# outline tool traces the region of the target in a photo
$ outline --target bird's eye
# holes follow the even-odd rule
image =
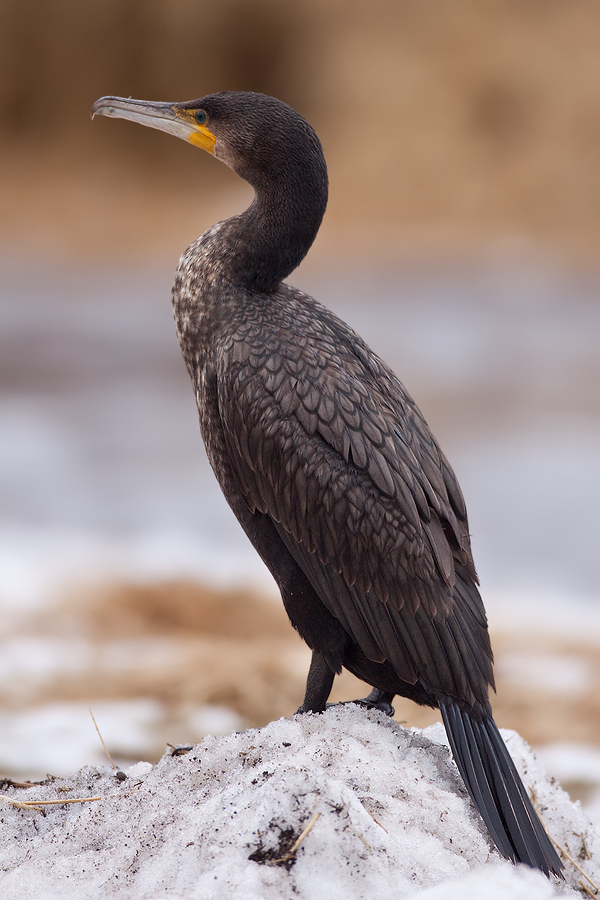
[[[196,122],[200,125],[204,125],[207,119],[207,113],[201,109],[196,111],[195,116]]]

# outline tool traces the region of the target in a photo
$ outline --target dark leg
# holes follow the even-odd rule
[[[307,677],[305,697],[302,706],[296,711],[300,713],[311,712],[319,713],[324,710],[331,690],[334,678],[334,672],[330,669],[322,655],[313,650],[311,663]]]
[[[365,698],[353,701],[368,708],[376,708],[383,712],[390,717],[393,716],[395,711],[392,705],[392,701],[394,698],[394,693],[384,691],[374,687],[370,694]]]

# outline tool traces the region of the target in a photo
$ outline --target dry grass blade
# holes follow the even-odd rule
[[[14,799],[8,795],[0,794],[0,801],[5,802],[11,805],[16,808],[20,809],[24,809],[39,808],[33,804],[20,801]]]
[[[292,846],[289,851],[290,854],[294,854],[312,829],[319,817],[320,817],[321,813],[316,813],[304,829]]]
[[[591,893],[584,884],[580,883],[585,890],[592,896],[596,897],[600,890],[599,888],[570,854],[546,829],[547,833],[548,833],[550,838],[556,846],[562,856],[570,862],[594,889],[594,893]],[[542,819],[542,823],[545,829],[546,827]]]
[[[117,769],[116,765],[115,765],[103,739],[101,733],[97,724],[91,708],[88,708],[100,740],[113,769]]]
[[[366,807],[364,807],[367,812],[376,824],[387,834],[390,834],[387,830],[375,817]]]
[[[582,880],[579,880],[578,884],[579,884],[582,890],[589,896],[593,898],[597,898],[597,892],[592,892]]]
[[[102,800],[103,798],[99,796],[93,797],[76,798],[49,800],[42,800],[22,801],[16,800],[7,795],[0,794],[0,801],[4,801],[13,806],[19,809],[34,809],[41,810],[42,806],[55,805],[60,805],[76,803],[81,803]]]
[[[66,798],[51,800],[40,800],[25,802],[26,807],[27,806],[60,805],[76,803],[80,803],[98,801],[104,798],[100,796],[95,797],[73,798],[64,799]]]
[[[312,818],[291,847],[283,856],[277,859],[270,861],[270,865],[281,865],[289,862],[293,859],[295,854],[300,846],[314,826],[321,814],[322,813],[316,813]]]
[[[33,785],[41,783],[39,782],[20,782],[10,779],[6,783],[9,787],[27,788],[31,788]]]
[[[538,815],[542,825],[548,836],[555,845],[564,859],[568,860],[594,889],[594,893],[591,893],[587,887],[580,881],[582,888],[591,896],[596,897],[600,890],[598,887],[582,868],[570,854],[553,836],[548,829],[545,821],[540,811],[534,791],[530,797]]]

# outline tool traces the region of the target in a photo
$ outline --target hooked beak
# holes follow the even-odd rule
[[[94,103],[91,112],[92,119],[97,115],[105,115],[110,117],[127,119],[176,136],[213,154],[216,141],[215,135],[204,125],[198,124],[194,117],[196,110],[182,108],[177,104],[153,102],[107,96],[101,98]]]

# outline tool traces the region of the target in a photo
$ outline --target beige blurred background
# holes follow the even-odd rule
[[[181,251],[205,228],[241,208],[249,190],[215,160],[156,131],[88,116],[92,101],[105,94],[181,102],[218,90],[243,89],[274,94],[297,108],[318,129],[328,161],[331,186],[328,215],[299,280],[344,314],[347,296],[356,325],[369,327],[372,298],[385,295],[377,346],[405,378],[458,468],[480,533],[488,529],[480,509],[490,509],[490,529],[522,530],[504,556],[508,568],[519,547],[526,558],[531,531],[539,534],[541,568],[561,558],[561,533],[583,532],[563,569],[579,576],[597,545],[592,462],[600,429],[600,370],[597,351],[600,215],[600,5],[594,0],[373,0],[368,4],[354,0],[168,0],[0,0],[0,257],[6,313],[0,372],[8,487],[4,488],[19,536],[35,545],[28,567],[50,570],[56,554],[50,510],[72,496],[81,498],[83,523],[92,503],[76,477],[78,457],[61,454],[62,423],[101,461],[107,504],[141,478],[139,497],[151,492],[157,472],[170,473],[179,466],[178,435],[201,457],[192,398],[174,345],[168,311],[170,274]],[[286,624],[278,605],[245,585],[243,574],[223,593],[174,569],[163,575],[119,578],[111,566],[77,574],[68,588],[21,608],[7,587],[0,599],[9,610],[0,675],[1,767],[22,776],[95,758],[97,738],[92,730],[73,757],[66,751],[89,726],[86,707],[93,704],[117,755],[157,757],[166,741],[198,739],[205,731],[257,725],[293,711],[301,700],[308,655]],[[543,601],[523,623],[494,617],[500,691],[496,707],[500,725],[517,728],[538,746],[568,742],[589,749],[591,762],[567,778],[578,796],[600,790],[600,643],[596,628],[546,628]],[[136,442],[107,445],[106,433],[125,434],[133,421],[124,386],[135,369],[151,395],[167,384],[188,403],[180,420],[159,420],[172,442],[146,469],[142,451],[159,413],[150,405]],[[155,343],[135,344],[143,325],[145,285],[153,283],[165,312],[155,334],[169,336],[167,363]],[[574,441],[556,448],[546,481],[535,486],[536,525],[519,508],[546,462],[539,450],[560,435]],[[459,377],[447,361],[476,317],[483,316],[469,364]],[[492,513],[507,493],[498,469],[512,453],[515,484],[508,526]],[[95,292],[76,364],[66,364],[83,330],[83,294],[92,285]],[[402,702],[397,717],[417,726],[433,721],[431,715]],[[62,465],[66,474],[40,512],[35,504]],[[112,314],[118,340],[91,347]],[[6,514],[4,566],[11,575],[11,518]],[[23,752],[41,741],[55,748],[50,758]],[[349,697],[366,690],[346,679],[335,695]],[[116,296],[131,317],[131,332],[115,312]],[[64,397],[89,387],[67,414]],[[84,529],[70,512],[74,549]],[[570,597],[563,584],[559,610],[568,619]],[[581,580],[588,594],[598,590],[594,574]],[[567,499],[550,500],[558,480]],[[197,508],[213,488],[203,481]],[[104,406],[92,406],[102,381]],[[542,533],[551,518],[557,534]],[[165,489],[161,508],[172,511]]]
[[[36,252],[70,255],[177,253],[239,187],[233,177],[209,159],[127,123],[89,122],[91,101],[105,94],[178,101],[229,88],[272,93],[299,109],[315,126],[323,140],[331,174],[331,204],[315,253],[387,255],[520,253],[555,254],[595,265],[600,225],[598,146],[600,138],[600,10],[595,0],[454,0],[376,0],[368,5],[354,0],[303,0],[295,4],[269,0],[170,0],[94,0],[45,3],[40,0],[4,0],[0,6],[0,105],[4,242],[14,246],[35,241]]]

